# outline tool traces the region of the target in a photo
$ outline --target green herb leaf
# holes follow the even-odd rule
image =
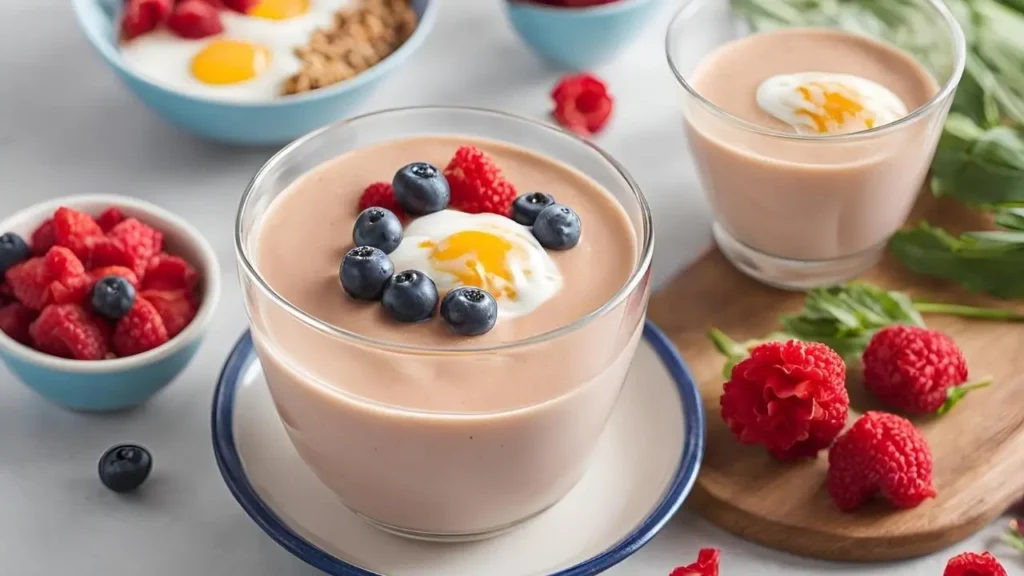
[[[952,386],[947,389],[947,398],[937,411],[937,414],[941,416],[949,412],[961,400],[970,392],[979,389],[988,387],[993,381],[990,376],[980,380],[956,386]]]
[[[1002,210],[1000,213],[998,213],[996,220],[997,225],[1010,230],[1024,231],[1024,208]]]
[[[1024,205],[1024,140],[1018,132],[1005,126],[997,126],[984,131],[967,116],[954,113],[948,117],[932,166],[932,176],[933,190],[937,196],[948,195],[968,204],[984,207]]]

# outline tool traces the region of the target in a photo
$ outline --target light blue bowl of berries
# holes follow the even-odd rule
[[[639,38],[655,17],[663,4],[662,0],[506,0],[507,13],[515,31],[531,50],[542,59],[558,68],[579,71],[589,70],[612,60]]]
[[[0,223],[0,358],[23,383],[48,400],[69,409],[83,411],[108,411],[130,408],[146,401],[169,383],[190,363],[210,323],[220,295],[220,269],[213,249],[196,229],[175,215],[152,204],[134,198],[106,195],[84,195],[56,199],[26,208]]]
[[[156,77],[172,68],[180,69],[179,77],[191,78],[189,60],[162,60],[164,53],[154,49],[152,54],[160,69],[148,73],[128,64],[120,48],[122,18],[129,5],[148,4],[144,8],[130,10],[135,16],[132,26],[140,35],[152,32],[163,33],[168,43],[195,45],[191,52],[197,53],[210,40],[233,37],[233,30],[223,23],[221,29],[199,22],[205,12],[220,10],[235,14],[229,6],[254,6],[254,0],[225,0],[221,9],[206,0],[146,0],[72,0],[72,5],[79,25],[89,42],[129,90],[160,117],[185,130],[207,139],[238,145],[280,145],[348,115],[371,94],[378,85],[401,67],[420,46],[434,24],[439,2],[427,0],[410,0],[409,5],[417,17],[415,29],[399,47],[371,67],[348,79],[298,94],[280,95],[281,89],[257,98],[247,97],[242,99],[227,93],[196,92],[163,82]],[[229,81],[230,88],[245,91],[246,85],[255,86],[272,70],[276,70],[274,62],[290,57],[293,46],[283,41],[279,45],[272,37],[264,43],[273,45],[272,54],[255,58],[269,67],[251,80]],[[187,4],[191,12],[177,19],[190,27],[183,35],[166,34],[172,13]],[[160,23],[150,31],[145,14],[162,14]],[[278,87],[283,86],[285,78],[278,78]],[[257,26],[261,29],[271,26],[264,23]],[[206,83],[205,89],[217,83]]]

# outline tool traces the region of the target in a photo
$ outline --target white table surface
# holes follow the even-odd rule
[[[246,325],[235,275],[231,234],[237,201],[249,178],[274,150],[235,149],[203,142],[163,123],[136,101],[116,80],[77,29],[68,2],[60,0],[4,0],[5,17],[0,20],[0,211],[5,214],[54,196],[92,192],[137,195],[183,215],[207,235],[223,265],[225,291],[212,330],[194,361],[174,384],[139,410],[111,416],[68,413],[41,400],[0,367],[0,573],[4,576],[92,576],[181,575],[314,576],[317,572],[278,547],[250,521],[223,485],[210,448],[209,409],[214,382],[229,349]],[[660,283],[689,262],[710,242],[708,209],[694,181],[674,100],[675,88],[661,49],[667,11],[646,37],[619,60],[597,72],[609,82],[617,101],[613,123],[597,141],[628,167],[650,199],[658,228],[654,279]],[[503,17],[500,0],[444,0],[438,25],[419,52],[375,94],[364,110],[419,104],[459,104],[497,108],[542,118],[549,106],[547,93],[559,75],[545,68],[521,46]],[[990,548],[1005,559],[1011,574],[1024,574],[1024,562],[996,541],[1004,520],[948,551],[915,561],[886,565],[833,564],[804,559],[746,543],[683,511],[651,544],[608,574],[661,575],[692,559],[704,545],[723,548],[723,575],[940,575],[948,557],[961,550]],[[120,498],[99,485],[95,463],[105,448],[121,440],[142,443],[152,450],[157,468],[137,497]]]

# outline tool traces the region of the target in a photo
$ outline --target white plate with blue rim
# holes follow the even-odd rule
[[[562,501],[516,529],[488,540],[445,545],[405,539],[375,529],[346,508],[308,469],[293,448],[275,411],[248,332],[238,341],[221,372],[212,408],[212,430],[215,455],[225,483],[245,511],[271,538],[300,559],[332,576],[584,576],[603,572],[643,548],[673,516],[691,490],[701,462],[705,438],[704,417],[696,385],[674,346],[648,321],[620,397],[585,476]]]

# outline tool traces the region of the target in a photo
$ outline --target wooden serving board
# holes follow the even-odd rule
[[[881,561],[907,558],[934,552],[963,539],[992,521],[1024,494],[1024,324],[976,321],[926,315],[928,326],[948,332],[963,348],[972,377],[992,374],[996,384],[970,394],[946,416],[914,419],[931,444],[934,458],[934,483],[939,496],[910,511],[895,511],[882,502],[874,502],[855,513],[842,513],[836,508],[824,487],[828,457],[823,452],[816,460],[793,464],[776,463],[762,448],[740,445],[719,415],[723,360],[705,337],[706,330],[714,325],[738,340],[761,337],[778,327],[777,316],[801,309],[803,295],[765,287],[735,270],[715,248],[653,296],[648,314],[675,343],[700,386],[707,415],[707,445],[703,465],[689,503],[703,516],[729,531],[754,542],[806,556],[845,561]],[[1024,305],[969,294],[947,282],[930,280],[905,271],[897,262],[885,260],[862,279],[887,288],[906,291],[916,298],[966,304],[1000,306],[1024,311]],[[939,224],[959,223],[961,229],[980,225],[952,204],[933,200],[925,193],[914,215]],[[851,369],[848,381],[851,400],[850,423],[864,410],[885,409],[864,391],[857,369]]]

